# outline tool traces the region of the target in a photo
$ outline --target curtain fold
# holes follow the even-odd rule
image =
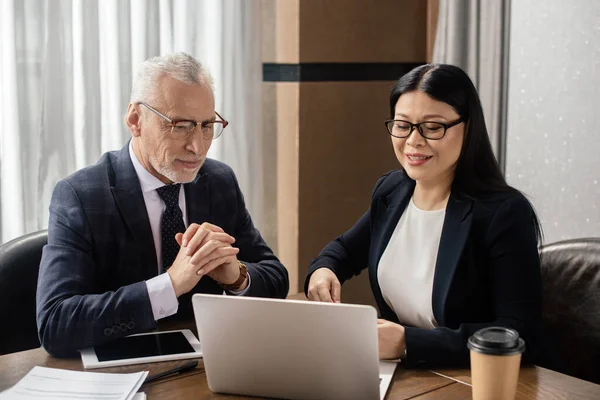
[[[262,204],[263,189],[262,135],[253,135],[252,132],[262,132],[262,122],[259,105],[262,101],[262,64],[251,62],[260,52],[260,41],[253,39],[259,36],[260,23],[256,23],[260,15],[259,2],[245,2],[241,4],[236,0],[222,0],[222,26],[226,26],[226,21],[230,18],[237,21],[236,27],[223,31],[221,46],[231,50],[231,62],[221,59],[220,66],[215,66],[220,73],[222,86],[218,91],[226,101],[221,100],[222,115],[231,120],[230,130],[215,150],[215,157],[222,160],[234,168],[248,204]],[[254,207],[252,214],[253,220],[263,221],[263,207]],[[239,64],[247,66],[243,69],[239,68]]]
[[[232,123],[216,142],[208,155],[228,163],[235,169],[257,227],[262,225],[262,173],[260,116],[261,61],[259,32],[260,0],[63,0],[1,0],[0,5],[0,198],[0,242],[4,243],[20,235],[47,227],[49,199],[56,182],[79,169],[95,163],[103,152],[122,148],[130,136],[124,122],[133,76],[141,62],[150,57],[175,51],[185,51],[196,57],[210,69],[215,78],[217,110]]]
[[[2,231],[13,237],[24,231],[25,227],[25,211],[22,206],[25,195],[25,187],[20,184],[22,167],[22,149],[20,132],[22,128],[21,120],[23,112],[18,105],[17,93],[21,92],[22,85],[18,77],[18,70],[20,62],[17,48],[24,43],[24,38],[17,35],[18,21],[16,20],[18,12],[21,11],[18,0],[6,0],[1,3],[2,24],[0,23],[0,36],[2,56],[0,96],[2,114],[0,118],[2,126],[0,144],[1,149],[0,158],[0,166],[3,177],[0,181],[1,209],[2,213],[1,218]]]
[[[462,68],[469,74],[479,92],[491,141],[495,154],[503,168],[505,156],[509,42],[510,0],[489,1],[485,0],[440,0],[437,29],[433,55],[433,62],[451,64]]]

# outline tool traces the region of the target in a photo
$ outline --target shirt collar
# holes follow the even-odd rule
[[[129,153],[132,163],[137,175],[140,182],[141,188],[143,193],[151,192],[166,185],[148,171],[144,168],[138,159],[133,150],[132,140],[130,140],[129,145]]]

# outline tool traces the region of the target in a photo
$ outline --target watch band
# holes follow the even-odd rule
[[[238,262],[239,270],[240,274],[237,280],[231,284],[222,284],[220,285],[223,289],[231,291],[235,291],[239,290],[241,286],[242,286],[248,275],[248,271],[246,266],[238,260]]]

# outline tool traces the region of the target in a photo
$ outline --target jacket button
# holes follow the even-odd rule
[[[105,328],[104,331],[105,336],[110,336],[112,333],[112,329],[110,328]]]

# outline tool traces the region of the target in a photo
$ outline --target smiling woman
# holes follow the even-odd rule
[[[420,182],[421,186],[426,184],[430,187],[449,188],[459,158],[464,136],[464,127],[463,120],[449,104],[434,99],[422,91],[412,91],[400,97],[396,104],[394,120],[387,124],[390,131],[395,152],[400,164],[411,178]]]
[[[378,325],[380,358],[404,358],[407,366],[467,365],[469,358],[466,339],[482,327],[498,325],[516,329],[527,343],[526,361],[540,363],[547,354],[545,341],[540,332],[541,304],[540,264],[537,247],[541,234],[537,217],[529,201],[518,191],[506,183],[491,148],[477,91],[465,72],[453,65],[428,64],[416,68],[401,78],[393,88],[390,97],[390,120],[385,121],[400,168],[381,177],[374,189],[370,208],[352,228],[327,245],[312,263],[305,281],[305,290],[310,300],[340,302],[341,284],[368,267],[371,286],[382,319]]]
[[[390,114],[393,119],[403,119],[420,118],[418,122],[426,121],[448,124],[441,135],[434,137],[427,135],[416,138],[412,135],[405,140],[406,144],[404,148],[425,147],[447,149],[460,142],[457,153],[455,148],[456,161],[446,172],[452,172],[451,185],[459,186],[462,192],[476,198],[483,193],[495,192],[514,191],[506,182],[492,150],[480,100],[477,91],[466,73],[459,68],[451,65],[430,64],[416,68],[397,82],[390,95]],[[392,134],[395,149],[398,157],[398,145],[405,144],[396,141]],[[400,156],[400,164],[404,167]]]

